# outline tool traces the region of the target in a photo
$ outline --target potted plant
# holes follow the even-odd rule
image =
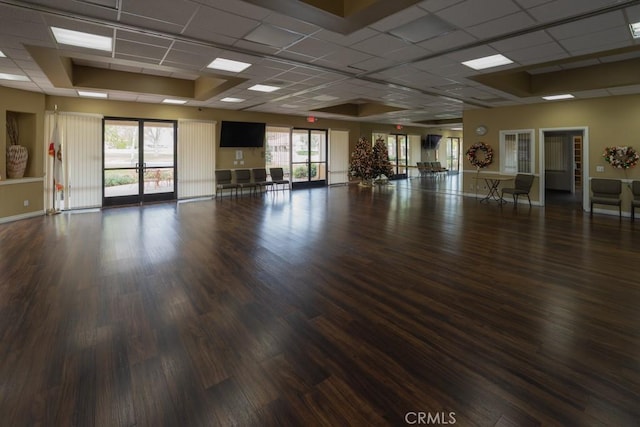
[[[6,125],[9,144],[7,148],[7,178],[22,178],[24,175],[28,159],[28,151],[27,147],[19,145],[19,129],[18,125],[17,114],[13,113],[7,113]]]

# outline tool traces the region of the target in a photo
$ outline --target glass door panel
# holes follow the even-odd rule
[[[456,137],[448,137],[448,143],[446,147],[447,165],[448,170],[449,168],[449,173],[454,174],[459,173],[460,159],[460,138]]]
[[[398,156],[397,167],[397,171],[396,173],[402,177],[407,178],[407,156],[408,150],[407,135],[397,135]]]
[[[137,197],[139,193],[139,175],[138,171],[139,165],[139,126],[137,121],[130,121],[122,120],[118,121],[104,120],[104,144],[103,153],[104,165],[103,178],[104,198],[127,196]]]
[[[398,159],[396,139],[396,135],[387,135],[387,145],[389,160],[393,168],[394,176],[398,173],[397,170],[397,163]]]
[[[327,132],[324,130],[312,130],[310,140],[310,181],[326,180],[327,176],[326,163],[327,165]]]
[[[175,149],[174,132],[175,128],[173,122],[143,122],[143,135],[144,139],[143,150],[144,183],[143,190],[144,194],[174,193],[175,189],[174,170],[175,162]]]
[[[309,180],[309,158],[310,154],[309,145],[309,132],[305,129],[293,129],[292,134],[292,144],[293,146],[291,162],[292,168],[292,182],[305,182]]]

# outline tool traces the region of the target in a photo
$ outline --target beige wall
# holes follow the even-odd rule
[[[33,213],[44,211],[42,181],[34,182],[27,180],[14,180],[9,184],[7,183],[6,166],[6,147],[8,143],[6,129],[6,111],[23,113],[20,125],[20,144],[27,147],[29,154],[25,178],[41,178],[44,173],[44,154],[41,143],[44,139],[44,109],[45,95],[3,87],[0,87],[0,135],[0,218]],[[29,205],[25,207],[25,199]]]
[[[589,161],[588,177],[619,179],[640,179],[640,171],[638,167],[625,171],[613,168],[605,162],[602,156],[605,147],[617,145],[629,145],[640,151],[640,96],[636,95],[603,98],[549,102],[541,104],[470,110],[464,112],[464,152],[471,145],[478,142],[484,142],[492,146],[494,153],[494,163],[482,171],[499,172],[500,159],[499,146],[499,130],[534,129],[536,143],[535,152],[536,166],[535,173],[539,176],[539,129],[544,128],[557,128],[588,127]],[[468,192],[472,184],[473,168],[465,157],[464,164],[464,189]],[[475,134],[475,128],[481,124],[487,126],[489,132],[484,136],[480,137]],[[540,200],[538,176],[533,185],[532,200]],[[630,191],[623,191],[623,206],[628,209]],[[604,166],[604,172],[596,172],[596,166]]]

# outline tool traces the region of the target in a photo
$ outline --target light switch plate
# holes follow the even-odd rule
[[[596,172],[604,172],[604,166],[596,166]]]

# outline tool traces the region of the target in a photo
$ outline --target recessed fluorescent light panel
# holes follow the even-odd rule
[[[61,44],[69,45],[99,50],[108,51],[112,51],[112,38],[83,32],[76,31],[55,27],[51,27],[51,29],[57,42]]]
[[[81,90],[77,91],[79,96],[83,97],[100,98],[107,98],[109,94],[101,92],[83,91],[79,91]]]
[[[221,101],[225,102],[236,103],[243,102],[246,100],[244,99],[232,97],[224,97],[226,98],[222,98]]]
[[[506,57],[500,54],[479,58],[472,60],[462,62],[462,64],[476,70],[480,70],[510,64],[514,62]]]
[[[186,100],[172,99],[164,99],[162,102],[162,103],[169,104],[181,105],[186,103],[187,102]]]
[[[340,98],[339,97],[328,95],[319,95],[312,98],[313,99],[319,101],[323,101],[323,102],[336,100]]]
[[[237,61],[221,58],[215,58],[206,68],[216,69],[225,71],[236,72],[240,72],[250,67],[253,64]]]
[[[30,81],[30,80],[27,76],[21,75],[10,74],[4,73],[0,73],[0,80],[22,81]]]
[[[264,92],[272,92],[277,90],[281,88],[274,86],[258,84],[248,88],[250,90]]]
[[[634,38],[640,38],[640,22],[636,22],[629,25],[631,33]]]
[[[0,57],[6,57],[6,56],[0,49]]]
[[[558,94],[560,95],[555,95],[541,97],[544,99],[547,100],[557,100],[570,99],[574,98],[574,96],[570,94]]]

